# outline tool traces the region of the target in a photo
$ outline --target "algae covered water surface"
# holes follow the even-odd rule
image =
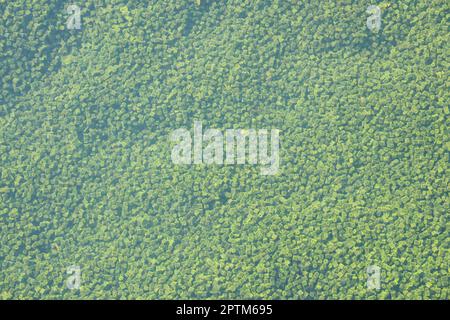
[[[449,2],[444,0],[368,1],[284,1],[278,0],[226,1],[200,0],[164,1],[89,0],[79,1],[0,1],[0,241],[0,299],[449,299],[449,291],[449,51]]]

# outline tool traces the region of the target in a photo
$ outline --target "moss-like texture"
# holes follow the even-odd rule
[[[0,1],[0,252],[0,299],[176,299],[180,298],[349,299],[449,299],[449,291],[449,71],[449,2],[445,0],[359,1],[241,1],[98,1],[80,1],[82,30],[67,30],[64,1]],[[177,128],[191,128],[195,120],[210,128],[280,129],[280,171],[274,176],[261,176],[257,165],[173,165],[169,135]],[[366,27],[368,5],[378,5],[382,12],[381,29],[375,34]],[[81,266],[81,289],[69,290],[66,285],[68,266]],[[380,267],[380,290],[368,290],[366,269],[373,265]]]

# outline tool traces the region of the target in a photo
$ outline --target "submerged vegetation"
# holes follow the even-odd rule
[[[58,1],[0,1],[0,209],[0,299],[103,299],[254,298],[277,299],[449,299],[449,285],[449,81],[449,2],[445,0],[363,1],[291,1],[279,0],[225,1],[201,0],[163,1],[81,0],[81,30],[67,30],[66,2]],[[171,159],[170,133],[179,128],[192,128],[193,121],[202,121],[207,128],[274,128],[280,130],[280,167],[277,175],[261,176],[257,165],[174,166]],[[381,7],[381,29],[375,33],[366,27],[368,5]],[[67,267],[81,266],[81,287],[73,291],[66,286]],[[380,267],[380,290],[367,289],[367,267]]]

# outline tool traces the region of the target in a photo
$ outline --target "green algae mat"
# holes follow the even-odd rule
[[[449,86],[449,31],[450,3],[445,0],[364,1],[198,0],[162,1],[88,0],[84,1],[2,0],[0,10],[0,299],[449,299],[449,187],[450,183]]]

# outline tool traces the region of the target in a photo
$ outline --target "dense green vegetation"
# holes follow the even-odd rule
[[[65,1],[1,1],[0,9],[0,299],[208,298],[363,299],[449,299],[449,91],[449,2],[445,0],[360,1],[290,1],[282,0],[226,1],[200,0],[165,1],[81,0],[82,30],[66,30]],[[178,128],[190,128],[197,119],[212,128],[279,128],[281,164],[278,176],[260,176],[259,166],[175,166],[171,160],[170,132]],[[382,7],[382,29],[377,33],[368,31],[366,8],[373,3]],[[366,289],[366,270],[371,264],[381,267],[381,290]],[[66,288],[67,266],[79,265],[82,271],[80,291]]]

